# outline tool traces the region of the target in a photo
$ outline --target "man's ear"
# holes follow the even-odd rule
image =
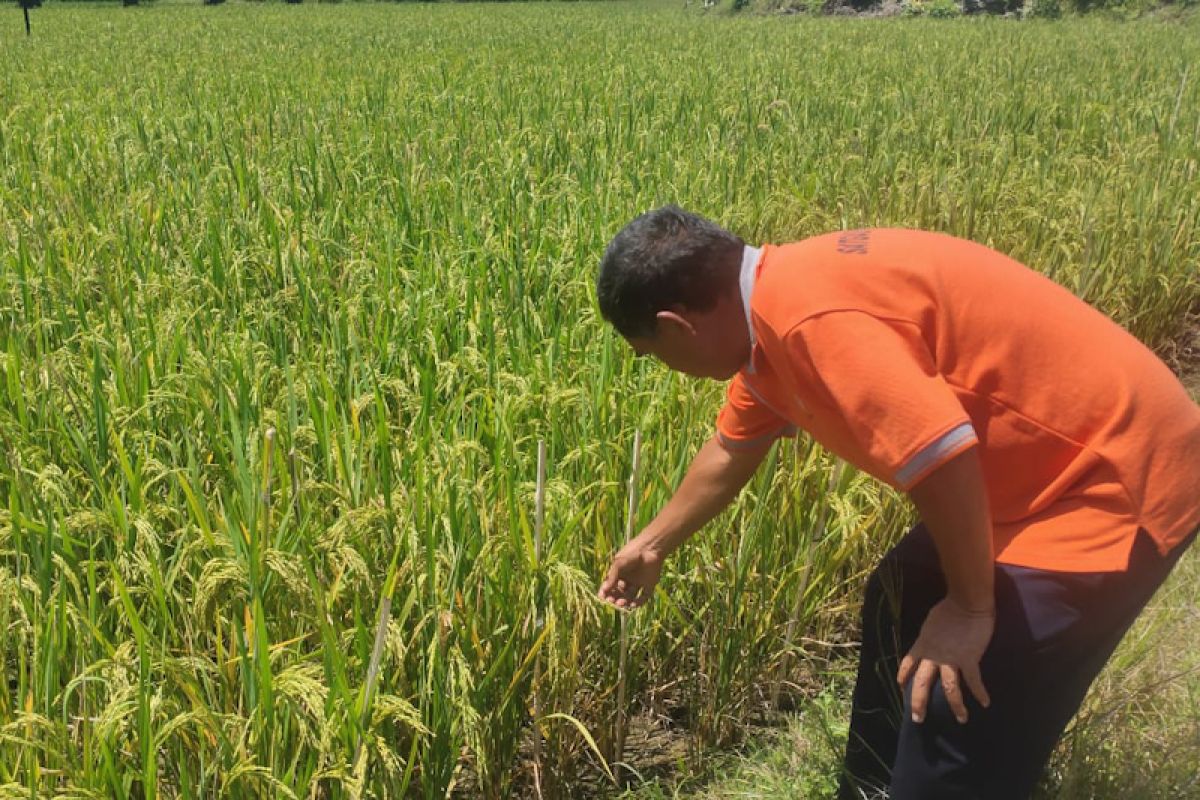
[[[656,317],[660,333],[669,333],[682,334],[692,338],[696,335],[696,329],[686,317],[676,311],[665,310],[657,312]]]

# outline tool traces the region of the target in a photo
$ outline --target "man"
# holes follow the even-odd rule
[[[670,206],[639,216],[618,233],[604,253],[597,284],[600,310],[636,351],[692,376],[731,381],[714,437],[700,449],[676,493],[648,526],[616,555],[598,594],[619,608],[633,610],[649,600],[667,556],[735,498],[777,438],[802,429],[832,452],[910,496],[922,520],[882,561],[868,582],[862,620],[862,647],[839,797],[889,796],[895,800],[1029,797],[1063,729],[1117,643],[1192,539],[1200,521],[1200,411],[1167,367],[1123,329],[1055,283],[993,250],[948,236],[911,230],[857,230],[756,249],[706,219]]]

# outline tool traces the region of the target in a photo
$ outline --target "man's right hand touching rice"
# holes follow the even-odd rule
[[[631,541],[616,554],[605,579],[599,588],[599,595],[601,599],[623,610],[633,610],[648,602],[661,575],[665,554],[660,553],[640,534]]]

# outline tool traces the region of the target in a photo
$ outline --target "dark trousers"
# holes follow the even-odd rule
[[[969,722],[957,723],[938,684],[931,695],[924,723],[912,723],[907,690],[902,695],[895,679],[899,661],[915,641],[928,611],[945,596],[946,587],[933,542],[923,525],[917,525],[885,556],[869,580],[863,607],[862,647],[839,799],[889,797],[893,800],[1023,800],[1030,796],[1058,739],[1083,700],[1085,693],[1127,630],[1196,535],[1163,558],[1147,533],[1139,531],[1127,572],[1063,573],[997,564],[995,573],[996,629],[981,663],[981,673],[992,704],[985,710],[965,691]]]

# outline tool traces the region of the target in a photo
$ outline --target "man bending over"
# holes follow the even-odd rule
[[[604,254],[597,284],[601,312],[638,354],[650,354],[680,373],[730,382],[714,435],[699,451],[675,494],[639,535],[617,553],[598,593],[622,610],[648,602],[667,556],[735,498],[777,438],[801,429],[834,454],[911,497],[921,520],[884,558],[869,579],[862,614],[862,647],[839,798],[873,797],[888,792],[892,800],[1029,797],[1060,735],[1122,636],[1195,536],[1200,519],[1200,410],[1166,366],[1124,329],[1049,279],[986,247],[943,235],[912,230],[855,230],[756,248],[700,216],[669,206],[639,216],[616,235]]]

